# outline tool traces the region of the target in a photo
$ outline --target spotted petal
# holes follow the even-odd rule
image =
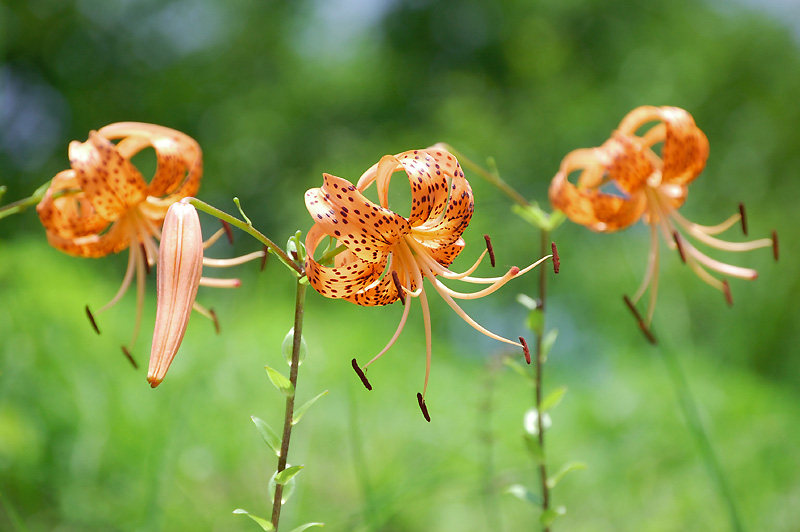
[[[85,143],[74,141],[69,145],[69,156],[78,184],[99,215],[110,221],[115,220],[129,208],[141,202],[146,196],[146,185],[139,171],[117,151],[115,145],[105,138],[93,131]]]
[[[409,221],[388,209],[375,204],[365,197],[347,180],[324,173],[324,182],[322,187],[308,190],[304,198],[309,212],[324,233],[335,238],[361,260],[373,263],[385,263],[388,250],[398,242],[406,234],[410,232]]]

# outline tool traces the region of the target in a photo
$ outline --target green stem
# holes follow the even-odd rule
[[[727,508],[732,528],[735,532],[744,532],[745,528],[742,522],[732,488],[728,482],[707,432],[702,422],[696,402],[690,390],[686,376],[676,356],[672,356],[663,349],[660,349],[661,357],[665,364],[676,395],[690,431],[701,454],[710,475],[716,484],[718,492]]]
[[[15,214],[22,212],[28,208],[37,204],[41,201],[50,185],[51,181],[49,181],[37,188],[31,196],[6,205],[0,206],[0,219]],[[0,187],[0,198],[5,193],[6,187]]]
[[[189,203],[198,209],[230,224],[240,229],[253,237],[269,249],[268,250],[278,256],[280,260],[300,277],[305,275],[304,269],[300,266],[279,247],[267,237],[257,230],[250,224],[228,214],[196,198],[188,198]]]
[[[294,414],[294,401],[297,389],[299,357],[302,341],[302,330],[303,324],[305,295],[308,284],[303,278],[298,278],[296,282],[296,294],[291,364],[289,378],[295,393],[286,398],[284,422],[280,454],[277,469],[278,474],[286,468]],[[283,494],[283,484],[276,484],[271,522],[276,532],[278,530]]]
[[[537,414],[538,441],[541,451],[541,460],[539,466],[539,477],[542,495],[542,512],[547,512],[550,507],[550,496],[548,484],[544,436],[543,415],[541,411],[543,371],[543,339],[545,328],[544,314],[546,309],[547,285],[547,268],[539,267],[539,310],[542,314],[542,321],[540,330],[536,333],[535,352],[535,402]],[[549,233],[545,228],[540,230],[540,252],[543,257],[548,251]],[[549,532],[550,526],[545,526],[544,531]]]
[[[505,193],[511,200],[520,205],[526,207],[532,205],[526,199],[503,180],[496,171],[492,172],[482,167],[468,158],[448,144],[444,144],[444,147],[458,159],[462,166],[478,174]]]

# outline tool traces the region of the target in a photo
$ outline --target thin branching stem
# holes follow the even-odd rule
[[[493,172],[486,169],[469,159],[449,145],[445,143],[444,147],[457,158],[463,167],[478,174],[492,184],[498,188],[510,198],[514,202],[524,207],[532,205],[525,198],[503,180],[497,171]]]
[[[706,467],[716,485],[718,493],[726,506],[731,524],[731,529],[735,532],[744,532],[745,528],[742,521],[733,491],[728,481],[700,416],[697,405],[680,362],[674,354],[662,348],[659,351],[664,362],[683,414],[690,432],[700,452]]]
[[[51,180],[37,188],[31,196],[5,205],[0,206],[0,219],[23,211],[30,207],[38,204],[44,196],[51,182]],[[7,187],[3,186],[0,189],[0,199],[4,195]]]
[[[278,473],[286,469],[294,415],[294,403],[297,387],[299,358],[302,342],[302,330],[303,324],[305,295],[308,284],[302,279],[298,278],[296,285],[296,294],[292,351],[290,374],[289,379],[292,385],[294,392],[286,398],[285,412],[280,454],[277,469]],[[276,532],[278,529],[283,497],[283,484],[276,484],[271,521]]]
[[[299,276],[303,276],[305,273],[302,267],[295,262],[285,251],[264,235],[250,224],[226,213],[196,198],[191,198],[187,200],[198,209],[230,224],[240,229],[253,237],[269,249],[269,251],[278,256],[281,261],[295,272]]]

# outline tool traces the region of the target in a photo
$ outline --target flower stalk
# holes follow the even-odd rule
[[[278,474],[286,469],[293,423],[295,398],[297,386],[300,353],[302,342],[302,330],[304,318],[304,309],[305,295],[308,284],[304,279],[298,278],[296,285],[296,293],[292,350],[290,372],[289,378],[294,393],[286,397],[285,411],[280,453],[277,470]],[[271,522],[277,532],[279,523],[283,499],[284,484],[276,484]]]

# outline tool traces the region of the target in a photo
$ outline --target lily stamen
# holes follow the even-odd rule
[[[490,259],[490,263],[492,267],[495,267],[495,257],[492,245],[491,240],[488,234],[485,234],[484,237],[487,249]]]

